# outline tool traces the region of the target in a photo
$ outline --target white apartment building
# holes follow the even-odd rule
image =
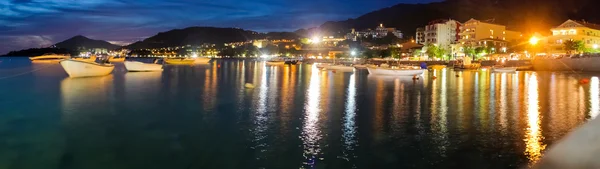
[[[424,29],[417,30],[417,32],[422,31],[422,38],[418,35],[417,39],[420,38],[419,42],[425,45],[430,44],[434,44],[449,51],[451,50],[451,45],[456,43],[461,38],[457,35],[460,31],[460,22],[453,20],[438,20],[430,22]]]

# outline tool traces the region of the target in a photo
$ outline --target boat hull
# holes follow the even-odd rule
[[[40,56],[32,57],[28,58],[33,62],[36,63],[57,63],[61,61],[62,60],[69,59],[69,57],[68,56],[56,55],[43,55],[45,56]]]
[[[573,71],[596,72],[600,72],[600,57],[586,57],[584,58],[567,58],[555,59],[537,58],[532,61],[533,69],[537,71]]]
[[[378,68],[374,68],[368,67],[369,74],[376,75],[398,76],[415,76],[423,74],[425,70],[421,69],[394,69]]]
[[[333,70],[345,72],[352,72],[354,71],[354,67],[350,66],[333,65],[332,65],[325,67],[329,70]]]
[[[434,65],[427,67],[430,69],[439,69],[437,70],[442,69],[446,68],[446,65]]]
[[[163,70],[163,66],[158,64],[151,64],[133,61],[126,61],[128,62],[124,62],[124,64],[127,70],[131,72],[148,72],[157,71],[161,71]]]
[[[210,64],[208,63],[212,60],[209,58],[196,58],[194,62],[194,64]]]
[[[512,73],[517,71],[517,68],[492,68],[492,72],[501,73]]]
[[[285,64],[285,62],[283,61],[268,61],[267,60],[266,65],[276,66],[280,66]]]
[[[167,64],[178,65],[188,65],[195,64],[193,63],[197,60],[193,59],[166,59],[163,61]]]
[[[114,65],[110,64],[99,64],[94,62],[90,62],[74,60],[62,60],[64,61],[60,61],[60,64],[70,77],[83,77],[104,76],[110,74],[114,69]]]
[[[124,62],[126,58],[125,57],[117,58],[111,57],[110,59],[109,57],[109,62]]]

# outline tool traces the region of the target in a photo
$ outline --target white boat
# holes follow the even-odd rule
[[[285,61],[278,61],[272,60],[274,61],[266,61],[266,65],[277,66],[284,65],[285,63]]]
[[[354,67],[353,66],[337,65],[330,65],[325,67],[329,70],[334,70],[344,72],[352,72],[354,71]]]
[[[167,65],[168,64],[183,65],[188,64],[194,64],[195,60],[196,61],[195,59],[179,58],[165,58],[164,61]]]
[[[81,61],[77,60],[70,59],[68,60],[64,60],[60,61],[60,64],[70,77],[85,77],[100,76],[104,76],[109,74],[113,71],[114,67],[114,65],[110,64],[101,64],[94,62]]]
[[[146,72],[157,71],[161,71],[163,70],[163,66],[159,64],[150,63],[146,63],[134,61],[125,61],[124,64],[127,70],[131,72]]]
[[[126,58],[124,57],[117,57],[119,58],[112,56],[110,57],[109,57],[108,61],[111,62],[124,62]]]
[[[515,67],[494,67],[490,70],[492,70],[492,72],[505,73],[512,73],[517,71],[517,68]]]
[[[326,68],[332,64],[320,63],[315,66],[319,69],[321,69]]]
[[[208,64],[211,60],[211,58],[201,57],[197,58],[196,58],[194,62],[194,64]]]
[[[366,69],[368,66],[365,64],[357,64],[353,65],[355,67],[353,68],[360,69]]]
[[[376,75],[381,75],[400,76],[414,76],[423,74],[425,70],[421,69],[407,68],[381,68],[368,67],[369,74]]]
[[[69,56],[53,54],[46,54],[44,55],[33,57],[28,58],[33,62],[58,62],[65,59],[69,59],[70,58]]]

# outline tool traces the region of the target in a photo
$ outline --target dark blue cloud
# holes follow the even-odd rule
[[[317,26],[326,21],[335,20],[343,20],[359,16],[368,12],[399,3],[425,3],[438,0],[287,0],[174,0],[167,1],[157,0],[8,0],[2,0],[0,4],[0,40],[3,44],[0,48],[0,54],[12,50],[49,45],[78,34],[84,35],[92,38],[123,42],[132,42],[153,35],[158,32],[178,28],[193,26],[237,27],[259,31],[291,31],[301,28]]]

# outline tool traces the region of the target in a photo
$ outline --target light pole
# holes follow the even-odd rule
[[[539,43],[539,39],[535,36],[532,36],[529,40],[529,42],[531,46],[532,55],[535,57],[536,53],[535,46]]]

